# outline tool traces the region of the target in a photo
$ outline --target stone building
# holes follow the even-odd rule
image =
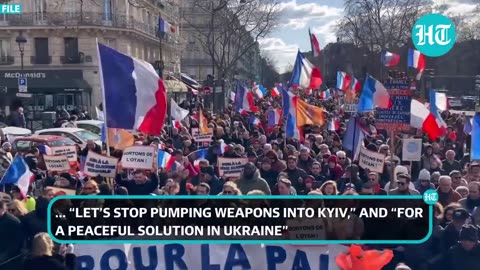
[[[6,114],[20,104],[26,108],[28,119],[38,119],[42,111],[54,109],[58,106],[64,106],[69,111],[81,106],[87,106],[91,109],[102,102],[102,96],[98,68],[96,40],[129,55],[154,63],[160,60],[160,44],[157,32],[159,15],[175,28],[174,33],[165,37],[162,42],[162,56],[166,72],[180,73],[180,52],[182,43],[180,38],[179,15],[180,0],[161,1],[157,0],[86,0],[82,1],[72,0],[19,0],[15,2],[23,5],[22,15],[0,15],[0,89],[2,97],[0,101],[0,109]],[[18,79],[23,73],[27,80],[28,93],[18,93]],[[15,41],[21,32],[26,41],[23,46],[23,72],[21,65],[22,58],[19,44]]]

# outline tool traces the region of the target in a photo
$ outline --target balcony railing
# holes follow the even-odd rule
[[[50,56],[31,56],[31,64],[51,64],[52,62],[52,57]]]
[[[46,12],[44,13],[27,13],[11,15],[6,14],[5,17],[0,19],[0,27],[5,26],[23,26],[27,27],[34,26],[63,27],[84,26],[107,27],[136,30],[151,36],[155,37],[157,32],[158,26],[155,24],[148,24],[135,19],[133,16],[129,16],[118,14],[112,14],[109,16],[103,13],[87,12]]]
[[[79,64],[84,62],[84,58],[79,55],[77,56],[60,56],[60,62],[63,64]]]
[[[12,56],[0,56],[0,65],[10,65],[14,63],[14,57]]]

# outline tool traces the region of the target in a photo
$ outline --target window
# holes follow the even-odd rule
[[[10,41],[6,39],[0,39],[0,57],[1,59],[5,59],[10,53]]]
[[[103,8],[104,10],[103,19],[108,21],[112,21],[113,14],[112,13],[112,0],[103,0]]]
[[[91,132],[91,131],[86,130],[83,130],[79,131],[73,132],[73,134],[81,139],[81,140],[86,141],[91,140],[95,141],[99,141],[101,138],[97,135]]]
[[[47,8],[46,4],[46,0],[34,0],[34,19],[38,21],[39,20],[44,20],[45,18]]]
[[[76,38],[68,37],[64,39],[65,59],[64,63],[79,63],[79,56],[78,43],[78,39]]]
[[[106,46],[116,49],[116,40],[114,39],[109,38],[105,38],[105,40],[104,41]]]
[[[36,38],[34,39],[35,47],[35,64],[49,64],[50,62],[49,50],[48,45],[48,38]]]
[[[90,124],[77,123],[77,127],[83,129],[84,129],[98,135],[102,134],[101,133],[101,128],[97,126]]]

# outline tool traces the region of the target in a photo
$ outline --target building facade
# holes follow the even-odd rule
[[[4,114],[8,115],[9,111],[21,105],[26,108],[28,119],[37,119],[44,110],[53,110],[59,106],[63,106],[68,110],[72,110],[86,105],[91,110],[102,102],[102,94],[99,75],[96,45],[97,41],[132,56],[153,63],[163,60],[166,73],[180,73],[180,56],[181,44],[179,30],[179,0],[173,0],[169,2],[154,0],[122,0],[87,0],[83,1],[53,0],[22,0],[15,2],[23,5],[23,15],[0,15],[0,89],[1,93],[0,108]],[[159,16],[171,23],[176,31],[160,40],[157,33]],[[22,75],[27,78],[28,93],[18,93],[18,78]],[[20,48],[16,41],[20,33],[26,40],[23,51],[23,72],[21,64],[22,60]],[[160,60],[160,46],[162,51]]]

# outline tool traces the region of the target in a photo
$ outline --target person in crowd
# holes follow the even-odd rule
[[[285,178],[280,178],[277,183],[276,188],[278,195],[296,195],[296,193],[292,193],[292,186],[293,188],[291,181]]]
[[[328,161],[327,166],[328,164],[327,171],[327,179],[333,180],[337,180],[341,178],[342,177],[344,173],[342,168],[340,164],[338,164],[337,157],[332,155],[328,157]]]
[[[459,186],[454,190],[457,192],[462,196],[462,199],[467,197],[469,194],[469,190],[467,186]]]
[[[444,243],[445,247],[447,250],[454,245],[459,241],[459,233],[463,225],[465,225],[467,222],[471,217],[471,216],[468,212],[468,211],[463,208],[458,208],[453,211],[452,223],[451,221],[445,228],[444,239]]]
[[[287,159],[287,168],[285,171],[288,175],[288,179],[291,181],[292,185],[297,191],[305,189],[305,185],[304,180],[308,175],[307,174],[304,170],[297,167],[297,157],[293,155],[289,155]]]
[[[236,182],[238,187],[243,194],[247,194],[250,190],[262,190],[265,194],[270,195],[271,191],[269,186],[265,179],[261,178],[259,170],[256,167],[252,162],[248,162],[244,167],[242,175],[240,177]]]
[[[439,199],[438,201],[445,207],[449,204],[453,202],[457,202],[462,198],[461,195],[452,188],[452,181],[450,177],[451,176],[449,176],[444,175],[440,177],[439,182],[439,186],[437,189]]]
[[[77,128],[77,124],[76,122],[78,121],[78,117],[76,115],[72,115],[68,120],[68,121],[62,124],[62,128]]]
[[[32,248],[29,258],[25,261],[23,269],[26,270],[49,269],[50,270],[73,270],[77,268],[76,263],[76,258],[71,247],[66,248],[65,252],[67,253],[64,257],[59,254],[54,254],[54,244],[50,236],[46,233],[40,233],[35,235],[33,239]]]
[[[24,108],[22,107],[18,107],[17,110],[11,113],[8,120],[8,125],[10,126],[22,128],[26,128],[26,119],[24,113]]]
[[[452,170],[449,174],[450,177],[452,181],[452,188],[455,189],[460,186],[467,186],[467,181],[462,178],[462,174],[460,171],[456,170]]]
[[[202,168],[200,174],[200,182],[202,183],[206,183],[209,185],[210,189],[210,195],[217,195],[221,192],[223,188],[223,184],[222,183],[215,174],[214,169],[212,166],[207,166],[209,167]]]
[[[28,211],[25,205],[25,203],[16,199],[15,199],[11,201],[11,202],[8,206],[8,212],[15,216],[16,217],[20,220],[22,220],[24,216],[28,213]]]
[[[287,167],[284,161],[280,160],[277,153],[273,150],[270,151],[266,153],[266,157],[267,157],[271,160],[271,164],[272,170],[278,173],[279,173],[287,169]]]
[[[271,160],[267,157],[264,157],[262,160],[260,170],[260,177],[264,179],[268,184],[270,188],[270,190],[273,190],[277,181],[279,173],[273,170],[272,168],[272,164]]]
[[[218,194],[221,195],[242,195],[242,194],[241,190],[240,190],[235,182],[229,181],[223,185],[223,189],[221,193]]]
[[[310,154],[310,149],[306,148],[302,148],[300,151],[300,157],[298,161],[298,167],[308,173],[310,173],[310,169],[314,161]]]
[[[343,151],[337,151],[336,154],[336,158],[337,156],[338,164],[343,168],[341,169],[346,170],[347,167],[351,165],[351,159],[347,157],[346,153]]]
[[[19,255],[24,243],[25,237],[25,233],[21,224],[20,220],[13,214],[9,213],[7,203],[3,201],[0,201],[0,265],[2,265],[13,259]]]
[[[95,152],[93,153],[101,154],[102,152],[102,151],[101,147],[92,140],[87,140],[87,144],[85,148],[82,151],[80,155],[80,156],[84,156],[84,157],[88,156],[88,152],[91,151]]]
[[[81,192],[79,193],[82,195],[88,195],[97,194],[101,191],[99,191],[99,187],[97,183],[93,180],[88,180],[84,185]]]
[[[418,195],[420,194],[417,190],[408,188],[411,182],[411,178],[410,175],[406,174],[399,174],[397,178],[397,185],[398,187],[392,190],[387,194],[392,195]]]
[[[445,154],[445,159],[442,163],[442,167],[444,171],[446,174],[450,174],[453,171],[462,171],[462,167],[459,161],[455,160],[455,158],[456,154],[454,150],[447,150]]]
[[[480,224],[480,183],[478,182],[472,182],[468,184],[468,196],[465,198],[459,200],[458,203],[471,214],[474,222],[478,225]]]
[[[3,143],[1,148],[0,151],[0,167],[4,172],[10,166],[13,161],[12,148],[12,147],[11,143],[7,142]]]
[[[339,192],[337,188],[337,185],[335,181],[330,180],[325,182],[321,185],[320,190],[323,195],[335,195],[339,194]]]
[[[422,169],[419,174],[418,176],[418,180],[414,185],[416,190],[422,195],[428,190],[431,189],[435,189],[435,185],[430,182],[431,176],[429,171],[425,169]]]
[[[423,169],[430,171],[432,168],[431,164],[434,162],[436,158],[433,153],[433,148],[431,144],[425,144],[424,149],[424,153],[421,157],[421,164],[420,168]]]
[[[461,228],[459,236],[459,242],[451,247],[448,251],[445,262],[446,269],[453,270],[471,270],[478,269],[480,262],[480,247],[478,235],[479,233],[477,227],[470,224],[466,224]]]
[[[133,174],[133,181],[130,179],[124,179],[121,174],[117,174],[115,181],[120,185],[126,187],[129,195],[146,195],[150,194],[157,189],[159,184],[159,180],[157,174],[151,173],[147,174],[144,170],[135,170]],[[123,168],[119,164],[118,169],[120,170]]]
[[[374,194],[377,195],[387,195],[387,193],[381,186],[379,182],[380,178],[378,173],[376,172],[369,172],[368,175],[368,181],[372,183],[374,187]]]
[[[200,183],[197,187],[195,191],[196,195],[210,195],[210,186],[206,183]]]

